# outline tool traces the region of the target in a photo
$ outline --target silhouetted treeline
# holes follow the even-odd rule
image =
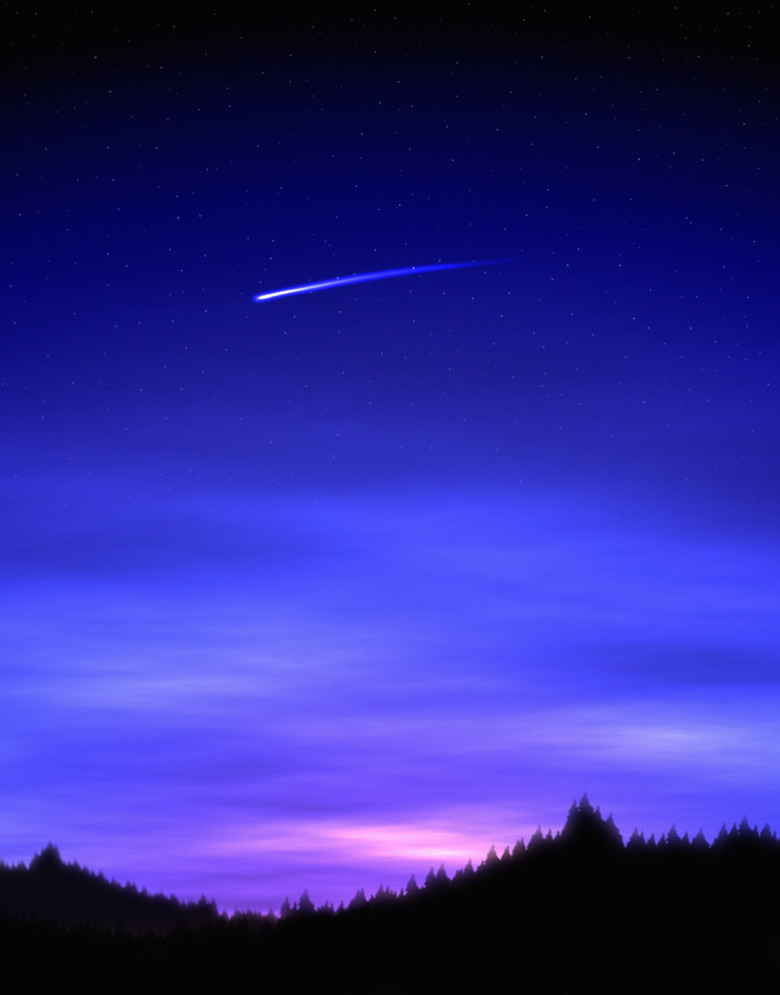
[[[361,890],[346,909],[314,908],[306,892],[296,904],[285,903],[281,917],[246,914],[190,928],[183,924],[167,935],[65,929],[6,916],[0,927],[16,980],[13,992],[55,990],[72,974],[79,991],[260,992],[280,985],[293,992],[322,988],[345,992],[550,992],[561,993],[592,989],[643,992],[780,991],[780,844],[767,826],[761,831],[744,821],[708,844],[702,835],[681,837],[674,828],[657,840],[635,831],[625,845],[611,817],[604,819],[585,797],[571,809],[561,834],[537,832],[500,856],[493,849],[476,869],[470,863],[450,879],[441,866],[418,885],[413,877],[400,895],[383,888],[369,899]]]
[[[160,894],[149,896],[145,889],[139,891],[134,884],[121,885],[73,864],[64,863],[56,847],[50,844],[31,860],[29,867],[22,865],[10,866],[0,861],[0,913],[12,914],[18,917],[44,917],[61,926],[90,926],[111,930],[122,929],[133,932],[170,931],[182,924],[192,927],[204,925],[215,921],[218,914],[216,904],[203,898],[197,903],[180,903],[178,899]]]

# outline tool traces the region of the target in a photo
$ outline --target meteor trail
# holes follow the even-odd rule
[[[390,278],[435,271],[494,265],[511,260],[500,259],[444,264],[436,264],[379,271],[336,278],[331,280],[254,295],[253,300],[259,302],[278,297],[310,292],[349,284]]]

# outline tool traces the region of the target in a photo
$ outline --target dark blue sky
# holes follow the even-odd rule
[[[3,798],[0,858],[26,861],[51,838],[69,858],[183,897],[214,896],[222,907],[277,907],[285,896],[337,901],[445,863],[449,871],[537,828],[560,827],[571,800],[586,791],[624,830],[716,832],[723,820],[779,823],[778,632],[777,76],[765,12],[690,14],[524,6],[498,16],[463,5],[418,19],[383,13],[248,17],[222,6],[212,13],[6,15],[2,84],[4,224],[2,408]],[[414,275],[256,303],[254,294],[370,271],[494,259],[508,263]]]

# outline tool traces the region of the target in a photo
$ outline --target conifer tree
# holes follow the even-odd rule
[[[308,890],[306,888],[301,896],[298,905],[298,910],[301,915],[311,915],[316,911],[315,907],[308,894]]]
[[[350,902],[348,906],[349,911],[353,911],[362,908],[368,904],[363,887],[359,888],[354,897]]]
[[[436,874],[435,879],[437,885],[440,886],[449,884],[450,882],[445,870],[444,864],[442,863]]]

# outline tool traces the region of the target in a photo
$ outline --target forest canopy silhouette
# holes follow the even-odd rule
[[[279,915],[242,912],[229,917],[204,898],[191,904],[116,882],[63,860],[51,843],[26,866],[0,864],[0,923],[6,969],[13,991],[55,990],[68,978],[82,991],[259,991],[269,984],[292,984],[296,990],[325,982],[337,984],[340,991],[564,991],[594,971],[593,980],[641,991],[748,990],[760,980],[780,982],[780,844],[768,825],[760,830],[745,819],[721,830],[710,845],[702,833],[679,835],[674,825],[657,839],[635,829],[625,843],[614,821],[584,798],[572,804],[560,834],[537,832],[499,854],[493,846],[476,869],[470,861],[450,878],[442,865],[418,884],[413,874],[400,893],[382,887],[368,898],[362,888],[347,905],[315,907],[306,890],[296,902],[285,901]]]

